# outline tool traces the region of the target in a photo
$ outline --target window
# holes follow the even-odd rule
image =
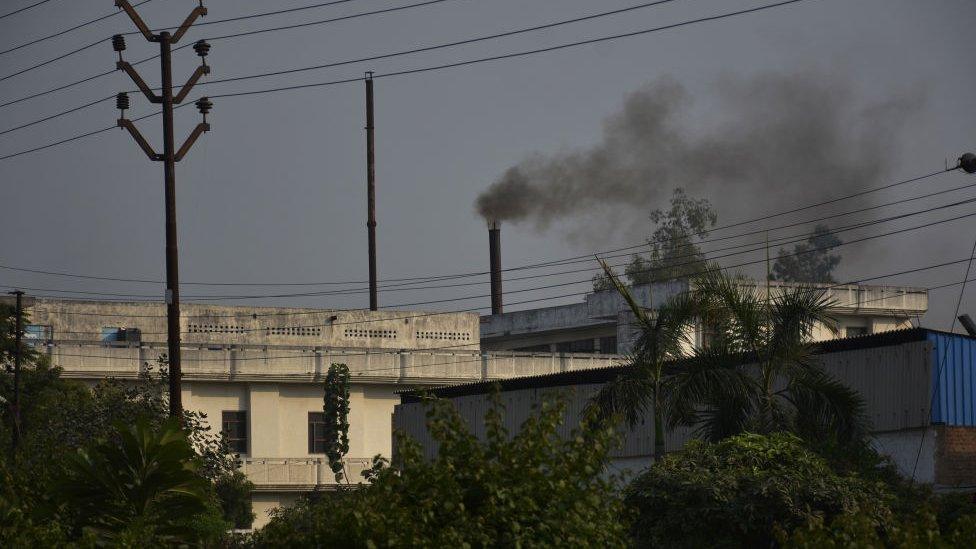
[[[600,340],[600,353],[607,354],[617,354],[617,336],[601,337]]]
[[[111,342],[120,341],[120,335],[122,334],[123,328],[119,327],[101,327],[101,341],[106,342]]]
[[[51,340],[53,331],[51,326],[45,325],[28,324],[24,328],[24,343],[28,345],[35,346]]]
[[[869,333],[867,327],[861,326],[850,326],[845,328],[845,337],[854,337],[866,335]]]
[[[311,454],[324,454],[326,442],[325,437],[325,416],[324,412],[308,412],[308,452]]]
[[[248,453],[248,440],[247,411],[222,411],[222,432],[232,451],[239,454],[244,454]]]

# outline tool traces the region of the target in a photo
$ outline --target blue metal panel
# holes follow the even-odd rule
[[[933,392],[932,399],[932,422],[957,426],[976,426],[976,371],[976,339],[963,336],[932,332],[928,332],[928,338],[933,344],[932,367]]]

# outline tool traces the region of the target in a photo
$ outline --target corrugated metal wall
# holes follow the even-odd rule
[[[928,396],[932,399],[932,422],[956,426],[976,426],[976,410],[974,410],[974,395],[976,395],[976,376],[974,376],[974,365],[976,365],[976,343],[973,339],[934,332],[928,334],[928,338],[932,345],[932,360],[933,366],[932,379],[936,390]]]
[[[929,425],[929,404],[933,375],[933,342],[915,341],[895,345],[830,353],[819,356],[824,368],[849,386],[859,391],[865,399],[867,410],[875,431],[882,432],[923,427]],[[561,434],[566,435],[572,430],[591,396],[599,389],[601,385],[579,385],[571,387],[545,387],[506,391],[501,395],[505,410],[505,425],[513,435],[548,393],[567,393],[569,399]],[[393,426],[422,443],[429,458],[437,451],[425,428],[425,408],[420,402],[396,405]],[[632,428],[623,429],[623,446],[613,453],[613,457],[631,457],[650,456],[653,449],[652,415],[649,411],[642,423]],[[452,399],[464,419],[475,434],[481,438],[485,436],[483,418],[490,405],[490,395],[476,394]],[[666,434],[666,451],[678,450],[692,435],[691,429],[681,428]],[[976,349],[972,341],[967,341],[968,364],[972,364]],[[973,411],[969,409],[970,419]]]

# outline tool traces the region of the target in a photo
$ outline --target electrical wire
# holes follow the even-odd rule
[[[804,251],[782,254],[781,257],[789,257],[830,250],[843,246],[929,227],[943,223],[955,221],[966,218],[976,216],[976,212],[952,218],[937,221],[917,226],[865,237],[849,241],[836,246],[825,246]],[[403,308],[420,305],[425,305],[485,298],[489,295],[479,295],[448,299],[409,303],[380,307],[384,309],[390,309]],[[505,295],[563,287],[588,282],[588,279],[574,282],[554,284],[504,292]],[[293,316],[315,314],[323,314],[323,310],[311,311],[283,312],[252,314],[252,318],[259,316]],[[591,291],[585,291],[532,300],[510,303],[512,305],[568,297],[574,297],[586,295]],[[742,267],[764,263],[766,259],[761,259],[718,268],[719,270],[726,271]],[[715,267],[707,267],[697,272],[687,273],[690,277],[715,271]],[[201,318],[235,318],[241,315],[200,315]],[[166,315],[149,315],[142,318],[164,318]],[[53,291],[43,289],[27,288],[20,288],[35,291]],[[300,327],[312,327],[329,326],[328,325],[312,325]],[[355,311],[360,309],[344,309],[347,311]],[[329,311],[342,311],[343,309],[333,309]],[[655,269],[648,269],[643,272],[651,272]],[[64,296],[50,296],[56,298],[64,298]],[[477,311],[485,307],[471,309]],[[118,315],[133,317],[133,315]]]
[[[74,26],[21,44],[17,46],[0,51],[0,56],[5,54],[42,42],[61,36],[82,28],[115,16],[123,12],[117,11],[85,22]],[[54,59],[28,68],[20,72],[25,72],[63,58],[103,42],[100,39],[98,42],[70,52],[61,55]],[[133,5],[133,7],[137,7],[152,1],[153,0],[144,0]],[[7,76],[0,79],[5,80]]]
[[[46,3],[52,0],[41,0],[34,3],[18,9],[0,15],[0,20],[11,16],[28,10]]]
[[[374,79],[409,75],[432,71],[436,71],[488,62],[522,57],[625,38],[633,37],[672,29],[694,24],[719,20],[784,6],[810,0],[786,0],[777,3],[706,17],[681,22],[638,31],[561,44],[554,46],[473,59],[457,62],[373,75]],[[277,87],[258,90],[210,95],[210,99],[248,96],[286,91],[339,85],[362,81],[362,77],[333,80],[324,82]],[[3,160],[46,148],[42,147],[0,157]]]
[[[969,261],[969,257],[958,260],[854,280],[818,288],[812,288],[812,290],[821,291],[850,285],[861,284],[865,282],[924,271]],[[372,322],[382,322],[444,315],[478,311],[487,307],[479,309],[471,309],[460,311],[436,313],[422,313],[383,319],[367,319],[359,321],[335,322],[311,327],[323,327],[353,324],[357,325]],[[328,351],[307,350],[301,354],[295,355],[288,355],[249,357],[236,358],[235,361],[263,360],[301,358],[306,358],[315,353],[329,354]],[[453,345],[414,350],[419,353],[443,350],[457,350],[463,347],[472,347],[472,342]],[[59,356],[75,356],[85,358],[97,358],[121,360],[133,360],[127,357],[80,355],[59,354]],[[225,362],[227,358],[211,359],[204,359],[184,357],[183,362]],[[360,353],[340,352],[344,356],[362,356],[376,352],[365,351]],[[936,290],[960,284],[953,283],[944,285],[926,288],[926,291]],[[860,303],[886,299],[888,295],[874,300],[865,300]],[[152,333],[142,332],[143,335],[165,335],[160,333]],[[426,367],[434,364],[421,364],[414,367]],[[842,304],[838,307],[851,306],[851,304]],[[268,327],[259,329],[265,331]],[[60,331],[58,333],[70,333]]]
[[[836,218],[906,203],[976,187],[976,182],[885,203],[768,228],[715,238],[700,239],[696,245],[722,241],[824,221]],[[615,252],[645,248],[657,244],[665,244],[672,239],[664,238],[644,242],[640,244],[608,250],[599,250],[583,255],[505,268],[501,272],[512,272],[567,265],[592,261],[593,255],[598,254],[605,258],[614,258],[629,255],[633,252],[619,255]],[[475,277],[489,274],[486,270],[448,275],[434,275],[419,277],[380,279],[391,284],[378,284],[379,289],[393,288],[402,289],[427,289],[452,286],[424,286],[416,287],[415,285],[438,281]],[[163,284],[165,281],[154,279],[111,277],[80,274],[21,267],[0,264],[0,269],[18,272],[91,280],[149,284]],[[182,286],[190,285],[199,286],[246,286],[250,287],[267,286],[314,286],[337,285],[364,285],[367,281],[255,283],[241,282],[181,282]],[[707,253],[729,249],[734,249],[739,246],[711,250]],[[526,279],[523,277],[505,279],[509,282]],[[335,294],[340,295],[349,290],[337,290]],[[463,285],[485,284],[485,281]],[[324,291],[323,295],[334,295]],[[367,286],[358,286],[364,290]]]
[[[624,13],[677,1],[678,0],[657,0],[654,1],[618,9],[535,26],[467,39],[406,50],[298,68],[210,80],[198,83],[198,85],[208,85],[284,75],[336,67],[363,62],[372,61],[437,50],[522,34]],[[110,96],[13,128],[0,132],[0,135],[36,124],[110,100],[115,96]],[[206,38],[211,41],[242,36],[259,32],[268,32],[282,29],[279,27],[229,35]],[[140,90],[129,90],[129,93],[138,93]],[[342,19],[338,18],[325,21],[330,22]],[[188,47],[184,45],[176,50]],[[157,87],[152,90],[157,91],[161,89]],[[407,7],[419,6],[415,4]]]

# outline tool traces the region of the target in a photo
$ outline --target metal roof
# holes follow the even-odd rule
[[[976,425],[976,410],[973,405],[973,396],[976,392],[976,376],[971,375],[970,365],[976,364],[976,339],[969,336],[924,328],[911,328],[826,341],[816,343],[815,353],[820,354],[898,345],[905,343],[930,340],[935,345],[933,363],[937,365],[932,376],[940,376],[938,396],[933,407],[933,422],[946,422],[950,419],[952,424],[964,417],[968,418],[966,425]],[[438,397],[447,398],[488,393],[496,384],[501,391],[605,383],[620,375],[629,366],[621,365],[602,368],[457,384],[430,389],[429,393]],[[966,393],[960,395],[944,386],[951,379],[954,383],[968,373]],[[398,392],[402,403],[418,402],[424,391],[404,390]],[[746,364],[752,361],[750,355],[742,354],[741,363]],[[949,353],[953,353],[957,357],[953,360]],[[681,366],[678,361],[673,367]]]

